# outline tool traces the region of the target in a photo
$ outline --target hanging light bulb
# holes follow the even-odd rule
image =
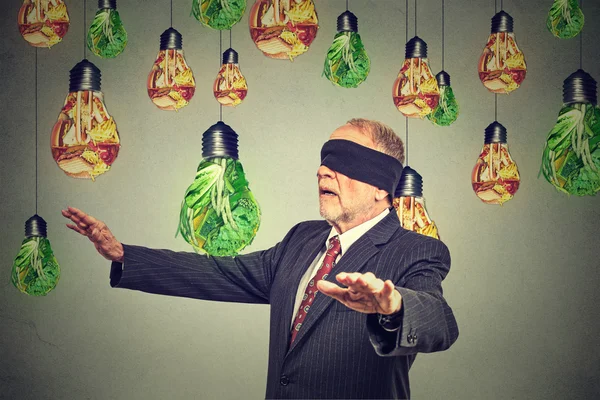
[[[211,0],[192,0],[192,15],[205,26],[213,29],[222,30],[228,30],[240,20],[246,9],[246,0],[221,0],[217,1]]]
[[[257,47],[269,58],[293,60],[296,56],[305,53],[316,36],[318,28],[318,19],[313,0],[256,0],[250,11],[249,24],[251,37]]]
[[[478,71],[480,80],[488,90],[494,93],[498,93],[507,94],[519,88],[526,75],[526,65],[524,55],[519,49],[516,42],[513,31],[513,18],[506,12],[500,11],[491,19],[491,33],[479,61]]]
[[[546,24],[548,30],[557,38],[567,39],[575,37],[582,29],[585,21],[583,13],[579,5],[577,0],[554,0],[554,2],[548,13]]]
[[[459,114],[459,105],[454,95],[453,90],[450,84],[450,75],[444,71],[442,71],[436,75],[436,80],[438,84],[440,95],[438,103],[436,107],[432,113],[427,115],[427,118],[434,124],[438,126],[448,126],[455,122]]]
[[[393,199],[393,204],[403,228],[411,231],[438,239],[439,236],[435,222],[429,216],[425,206],[425,202],[423,196],[423,183],[421,175],[411,168],[407,166],[403,168],[401,177]]]
[[[182,36],[178,31],[171,27],[163,32],[160,37],[160,50],[152,68],[148,76],[147,85],[148,94],[153,103],[162,110],[177,110],[187,105],[193,96],[195,91],[195,82],[192,70],[187,64],[184,58],[182,47]]]
[[[68,31],[70,21],[66,5],[63,0],[24,0],[18,15],[18,22],[19,30],[24,39],[33,46],[38,47],[51,47],[61,41]]]
[[[597,84],[593,77],[581,69],[568,76],[563,85],[563,106],[559,113],[556,124],[549,133],[544,148],[540,173],[557,189],[565,193],[579,196],[594,195],[600,191],[600,109],[597,105]]]
[[[236,106],[242,102],[246,96],[248,89],[246,81],[239,68],[238,61],[238,54],[234,49],[230,48],[223,53],[222,62],[223,63],[215,80],[213,86],[213,92],[216,99],[219,103],[225,106]]]
[[[404,62],[393,85],[393,100],[396,107],[404,116],[414,118],[423,118],[432,113],[438,103],[440,94],[439,88],[436,80],[429,66],[427,55],[427,44],[416,35],[406,45]]]
[[[502,204],[508,200],[512,199],[519,187],[520,179],[518,169],[508,150],[507,137],[507,132],[504,126],[495,121],[485,129],[485,136],[484,145],[472,172],[472,186],[475,193],[482,201],[488,204]]]
[[[14,261],[12,269],[11,280],[15,287],[25,294],[36,296],[44,296],[56,287],[60,277],[60,267],[55,257],[49,241],[47,237],[47,224],[43,218],[36,214],[28,219],[25,224],[25,238],[22,243],[21,247]]]
[[[327,53],[323,73],[331,82],[338,86],[348,88],[355,88],[366,79],[370,71],[370,60],[367,54],[358,31],[358,26],[357,17],[348,10],[338,16],[337,23],[337,33],[334,38],[333,42]]]
[[[69,176],[76,178],[92,179],[108,171],[116,158],[120,147],[120,142],[116,124],[105,106],[100,86],[101,78],[100,70],[85,58],[70,70],[70,77],[69,92],[51,134],[51,146],[53,158],[61,169]]]
[[[253,241],[260,224],[260,209],[249,187],[242,165],[238,159],[238,135],[227,125],[220,121],[204,132],[202,142],[202,160],[198,167],[194,182],[188,188],[182,202],[178,231],[187,242],[192,245],[196,252],[203,252],[215,256],[234,256]]]
[[[116,8],[116,0],[98,0],[98,8],[93,21],[87,33],[87,46],[94,54],[102,58],[113,58],[119,55],[125,48],[127,44],[127,32],[126,32],[119,14]]]

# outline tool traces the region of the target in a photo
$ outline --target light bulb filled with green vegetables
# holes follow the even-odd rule
[[[194,182],[187,188],[181,207],[178,233],[198,252],[203,252],[213,256],[234,256],[252,242],[260,225],[260,208],[251,191],[241,163],[238,159],[238,136],[231,127],[220,121],[204,132],[202,142],[202,154],[203,158],[198,167]]]
[[[554,2],[548,13],[546,24],[548,30],[557,38],[568,39],[577,36],[582,29],[584,24],[584,15],[579,5],[577,0],[554,0]]]
[[[36,214],[26,221],[25,228],[25,238],[22,243],[21,247],[13,263],[11,279],[15,287],[25,294],[36,296],[44,296],[56,287],[60,277],[60,267],[54,255],[49,241],[47,237],[47,225],[44,219]]]
[[[119,14],[116,8],[116,0],[98,0],[98,8],[93,21],[87,33],[87,46],[94,54],[102,58],[113,58],[119,55],[125,48],[127,44],[127,34]]]
[[[194,17],[204,25],[210,28],[218,30],[228,30],[240,20],[244,13],[246,8],[246,0],[192,0],[192,13]]]
[[[348,10],[338,16],[337,23],[337,33],[334,38],[333,42],[327,53],[324,66],[323,74],[335,85],[346,88],[355,88],[363,82],[367,77],[370,71],[370,61],[358,31],[358,26],[357,17]]]
[[[440,93],[438,104],[432,113],[428,114],[427,117],[434,125],[441,126],[448,126],[455,122],[459,114],[459,106],[450,83],[450,76],[446,71],[442,71],[436,75],[436,78]]]
[[[548,135],[545,145],[540,172],[557,190],[568,194],[580,196],[595,195],[600,189],[600,109],[597,105],[597,82],[587,73],[580,68],[568,77],[563,83],[563,106],[559,113],[557,122]]]

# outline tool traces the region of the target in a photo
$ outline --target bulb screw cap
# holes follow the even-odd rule
[[[36,214],[31,217],[26,221],[25,226],[25,235],[27,238],[34,237],[47,237],[47,224],[45,220],[41,217]]]
[[[442,70],[443,71],[439,72],[436,76],[436,78],[438,85],[439,86],[450,86],[450,75],[446,72]]]
[[[203,133],[202,142],[202,158],[223,157],[228,157],[234,159],[239,159],[238,148],[238,135],[230,126],[220,121],[210,127]]]
[[[398,185],[395,191],[394,197],[408,196],[413,197],[423,197],[423,181],[421,175],[411,168],[407,166],[403,168],[401,177]]]
[[[222,56],[222,63],[225,64],[238,64],[238,53],[232,48],[226,49]]]
[[[99,68],[86,59],[84,59],[73,67],[70,71],[70,79],[69,90],[70,92],[85,91],[91,90],[92,91],[101,91],[101,73]]]
[[[98,0],[98,9],[116,9],[117,5],[116,6],[117,1],[115,0]]]
[[[508,32],[513,32],[513,18],[507,13],[503,11],[500,11],[492,17],[491,22],[491,33]]]
[[[507,130],[503,125],[496,121],[495,121],[486,127],[485,131],[484,144],[499,143],[507,143]]]
[[[565,79],[563,85],[563,104],[582,103],[590,103],[596,106],[597,102],[597,83],[591,75],[579,68],[578,70]]]
[[[182,35],[174,28],[171,27],[166,30],[160,35],[160,50],[166,50],[170,49],[181,50],[182,48]]]
[[[358,32],[358,20],[356,16],[351,12],[347,10],[338,16],[337,21],[337,32]]]
[[[415,36],[406,43],[405,50],[405,59],[414,58],[427,58],[427,46],[426,42],[421,39],[417,36]]]

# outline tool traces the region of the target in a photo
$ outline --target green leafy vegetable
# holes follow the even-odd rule
[[[577,0],[555,0],[551,8],[548,13],[547,22],[546,20],[547,29],[556,37],[566,39],[575,37],[582,29],[584,24],[584,15],[580,7]]]
[[[459,112],[459,106],[452,89],[450,86],[440,86],[440,95],[438,104],[432,113],[428,114],[427,117],[433,124],[440,126],[449,126],[457,119]]]
[[[117,10],[111,9],[99,9],[96,14],[87,34],[87,46],[96,55],[103,58],[114,58],[123,51],[127,44],[127,34]]]
[[[178,231],[186,241],[192,245],[195,251],[204,252],[216,256],[235,255],[253,241],[260,224],[260,211],[259,206],[249,188],[242,165],[239,161],[230,158],[216,157],[201,162],[198,168],[195,180],[187,190],[181,208]]]
[[[367,54],[359,34],[355,32],[339,32],[336,35],[327,53],[323,73],[331,82],[338,86],[349,88],[355,88],[366,79],[370,71],[370,60]]]
[[[194,17],[204,25],[216,30],[228,30],[240,20],[246,9],[246,0],[192,0],[192,13]]]
[[[11,278],[13,285],[23,293],[35,296],[43,296],[56,287],[60,276],[60,268],[51,248],[49,240],[45,237],[36,237],[27,238],[23,241],[22,245],[13,265]]]
[[[588,103],[567,105],[560,111],[557,122],[548,135],[542,158],[540,173],[560,191],[578,196],[595,195],[600,189],[600,108]]]

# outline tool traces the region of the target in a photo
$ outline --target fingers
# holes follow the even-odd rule
[[[384,282],[380,279],[376,277],[373,273],[369,272],[365,274],[357,273],[347,273],[341,272],[336,277],[337,281],[349,288],[351,292],[359,292],[375,294],[381,291],[384,287]]]
[[[319,280],[317,283],[317,288],[320,292],[337,300],[341,301],[343,300],[346,289],[341,288],[337,285],[331,282],[323,280]]]

